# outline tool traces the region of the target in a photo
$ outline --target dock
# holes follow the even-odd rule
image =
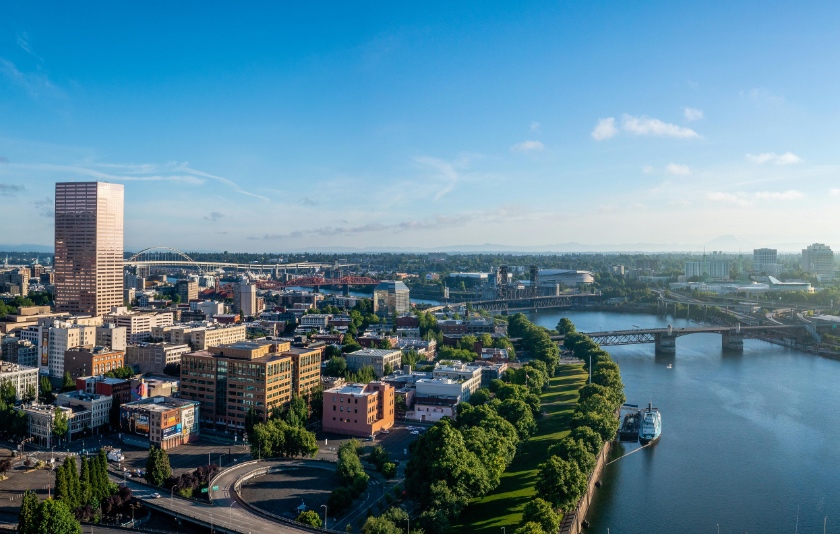
[[[621,418],[621,425],[618,434],[619,442],[638,442],[639,434],[641,423],[641,411],[637,405],[627,404],[623,404],[620,410]]]

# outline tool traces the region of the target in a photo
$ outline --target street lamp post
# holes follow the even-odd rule
[[[236,503],[236,501],[232,501],[229,508],[229,521],[228,528],[232,530],[232,508]]]
[[[172,506],[174,489],[178,487],[177,485],[173,485],[171,489],[170,496],[170,506]]]
[[[328,509],[326,504],[322,504],[321,507],[323,507],[325,509],[324,516],[324,531],[327,527],[328,515]]]

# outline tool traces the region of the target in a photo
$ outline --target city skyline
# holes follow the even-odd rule
[[[840,205],[834,123],[840,111],[833,94],[839,38],[830,23],[839,6],[804,3],[794,13],[757,4],[702,6],[620,6],[466,3],[453,6],[332,6],[324,8],[263,6],[228,11],[219,6],[115,7],[85,12],[57,4],[46,14],[7,5],[0,34],[0,196],[6,211],[7,245],[53,243],[55,182],[106,181],[125,185],[125,250],[165,245],[187,251],[426,250],[434,249],[551,251],[698,250],[703,246],[733,252],[766,246],[793,253],[813,243],[840,244],[832,214]]]

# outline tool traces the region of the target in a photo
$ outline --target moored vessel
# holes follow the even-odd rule
[[[642,413],[641,427],[639,431],[639,442],[643,445],[647,445],[654,442],[660,438],[661,434],[661,415],[658,409],[653,407],[651,402],[649,405]]]

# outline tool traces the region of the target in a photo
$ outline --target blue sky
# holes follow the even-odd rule
[[[526,247],[572,242],[629,247],[638,243],[662,244],[662,249],[704,245],[723,235],[735,235],[743,246],[776,246],[787,251],[818,240],[840,248],[840,164],[838,152],[840,33],[836,29],[840,6],[833,4],[702,3],[536,2],[526,4],[481,1],[454,3],[250,3],[246,8],[226,3],[16,3],[0,7],[0,189],[7,243],[53,243],[51,208],[55,181],[104,180],[126,183],[126,250],[164,244],[184,250],[277,251],[338,247],[427,248],[488,243]]]

